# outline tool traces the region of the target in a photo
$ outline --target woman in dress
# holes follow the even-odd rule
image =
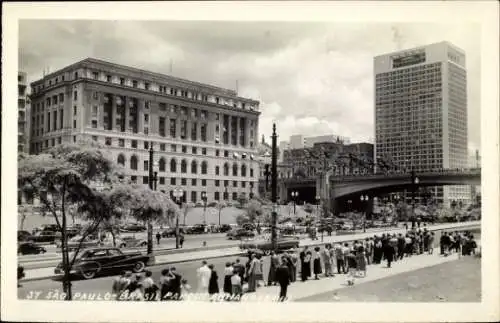
[[[211,264],[207,267],[211,270],[211,275],[210,277],[208,291],[209,289],[209,295],[219,294],[218,277],[216,270],[215,272],[214,266],[215,265]]]
[[[248,292],[256,292],[257,276],[260,271],[260,261],[257,259],[255,254],[251,254],[251,259],[249,263],[249,267],[247,272],[248,282]]]
[[[320,247],[315,247],[313,257],[313,269],[315,277],[315,281],[319,279],[318,275],[322,273],[322,272],[320,256],[319,250],[320,252]]]
[[[233,274],[234,270],[230,262],[227,262],[224,271],[224,281],[223,290],[226,298],[232,294],[232,289],[231,278]]]
[[[366,277],[366,259],[365,250],[363,246],[361,246],[358,248],[358,252],[356,254],[356,263],[358,276],[361,276],[361,273],[363,273],[362,277]]]

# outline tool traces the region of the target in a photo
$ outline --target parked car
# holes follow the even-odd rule
[[[118,237],[115,239],[116,247],[121,248],[143,247],[147,246],[147,240],[143,239],[139,239],[134,237],[128,236],[124,236],[126,237]],[[113,242],[112,239],[107,239],[103,241],[103,245],[106,246],[113,246]]]
[[[232,229],[232,227],[228,224],[222,224],[219,228],[219,232],[221,233],[225,233],[231,231]]]
[[[262,251],[265,255],[269,255],[272,249],[272,241],[269,239],[261,239],[263,240],[258,240],[245,242],[240,245],[240,249],[248,250],[253,251],[253,250]],[[277,247],[278,251],[281,251],[299,247],[300,241],[298,237],[278,237],[277,242]]]
[[[188,234],[201,234],[205,233],[206,225],[202,224],[197,224],[189,228],[188,229],[186,232]]]
[[[17,240],[20,241],[29,241],[32,235],[30,232],[21,230],[18,230],[17,233]]]
[[[71,269],[70,273],[80,275],[86,279],[93,279],[97,274],[109,272],[115,272],[121,270],[131,270],[136,273],[142,272],[146,266],[150,264],[150,257],[139,252],[135,253],[130,253],[124,254],[119,248],[107,247],[105,248],[90,248],[80,253],[77,257],[74,264]],[[54,271],[56,275],[63,274],[63,265],[61,261],[56,267]]]
[[[18,254],[24,255],[31,254],[41,254],[46,252],[45,248],[36,244],[32,242],[23,242],[18,245]]]
[[[229,231],[226,235],[226,237],[230,240],[236,240],[240,239],[244,237],[250,238],[255,237],[255,233],[254,232],[243,228],[238,228],[240,229],[236,229]]]
[[[146,228],[144,225],[137,223],[130,223],[123,225],[120,229],[120,231],[125,232],[141,232],[146,230]]]
[[[92,247],[96,247],[101,245],[101,241],[91,236],[87,236],[81,244],[81,249]],[[68,244],[67,246],[69,251],[77,249],[80,244],[80,242],[82,238],[82,236],[78,235],[68,240]],[[56,243],[57,248],[61,248],[61,240]]]
[[[40,231],[31,236],[30,239],[35,242],[44,242],[53,243],[57,240],[56,239],[60,237],[60,235],[53,231]]]
[[[162,238],[175,237],[176,233],[176,229],[175,227],[173,228],[168,228],[164,229],[161,233]],[[180,226],[179,231],[181,234],[185,234],[186,232],[186,231],[182,226],[181,228]]]

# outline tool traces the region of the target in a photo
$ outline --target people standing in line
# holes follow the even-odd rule
[[[210,278],[212,273],[210,269],[207,264],[207,261],[203,260],[202,262],[202,266],[197,270],[198,286],[198,292],[204,294],[208,293],[208,290]]]
[[[210,269],[211,273],[209,281],[209,285],[208,290],[210,296],[214,295],[219,293],[218,278],[218,276],[213,264],[211,264],[207,267]]]
[[[440,241],[440,255],[445,255],[445,246],[446,236],[446,232],[443,231],[441,234]]]
[[[429,254],[433,254],[434,246],[435,233],[434,232],[430,232],[429,236],[429,240],[428,245]]]
[[[270,264],[269,272],[268,277],[268,284],[269,286],[278,284],[277,283],[276,276],[276,270],[278,267],[280,263],[279,258],[276,254],[275,250],[271,251]]]
[[[322,254],[322,259],[324,266],[325,272],[325,276],[327,277],[334,276],[332,268],[332,260],[330,250],[331,250],[331,246],[330,244],[326,244],[321,254]]]
[[[311,275],[311,267],[310,262],[311,258],[311,254],[307,246],[306,246],[300,254],[301,268],[301,278],[302,282],[305,282]]]
[[[375,235],[374,244],[374,250],[373,263],[376,264],[380,264],[382,257],[383,251],[382,247],[382,243],[381,238]]]
[[[424,228],[423,239],[423,252],[426,253],[429,251],[429,241],[430,235],[426,228]]]
[[[232,299],[237,300],[241,299],[242,293],[243,295],[242,282],[242,278],[240,273],[236,270],[234,270],[233,274],[231,277],[231,286],[232,288],[231,293]]]
[[[365,241],[364,247],[365,251],[366,261],[369,266],[371,264],[372,256],[373,246],[371,242],[371,238],[366,238]]]
[[[156,237],[158,246],[159,245],[160,245],[161,236],[160,232],[157,232]]]
[[[349,249],[349,252],[345,257],[347,264],[348,269],[348,273],[346,277],[347,285],[354,285],[356,273],[357,264],[356,263],[356,258],[355,254],[353,250]]]
[[[411,239],[410,234],[407,233],[405,239],[405,255],[406,257],[410,257],[412,254],[412,237]]]
[[[363,245],[359,246],[356,254],[355,255],[356,259],[356,263],[357,267],[356,269],[359,276],[362,272],[363,273],[362,277],[366,277],[367,268],[366,267],[367,264],[366,259],[365,250],[363,246],[361,246]]]
[[[231,279],[234,272],[235,271],[233,266],[232,266],[230,262],[227,262],[224,271],[224,278],[223,291],[226,297],[232,294],[232,286]]]
[[[284,302],[287,298],[287,290],[288,286],[290,283],[290,273],[287,265],[286,264],[287,260],[286,257],[282,257],[282,259],[281,264],[277,266],[276,273],[276,278],[280,286],[280,288],[279,301]]]
[[[320,256],[319,250],[320,252],[320,247],[316,247],[314,248],[313,259],[313,269],[315,278],[313,279],[317,280],[319,279],[318,275],[322,273],[322,272]]]
[[[159,282],[160,286],[160,300],[168,300],[173,295],[172,282],[175,277],[170,271],[168,268],[166,268],[162,270],[160,280]]]
[[[337,272],[338,274],[342,274],[345,273],[345,269],[344,262],[345,258],[344,257],[343,249],[341,245],[342,244],[337,243],[334,248],[335,250],[335,255],[337,268]]]
[[[240,263],[240,259],[238,257],[233,265],[234,272],[235,270],[240,277],[242,281],[243,281],[245,274],[245,267],[244,265]]]
[[[398,247],[398,240],[395,234],[394,234],[389,237],[389,241],[388,242],[390,245],[394,250],[394,254],[393,261],[396,261],[397,257],[396,258]]]

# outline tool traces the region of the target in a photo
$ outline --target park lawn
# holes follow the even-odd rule
[[[358,284],[352,287],[340,289],[327,293],[320,294],[298,300],[298,301],[333,302],[481,302],[481,259],[474,257],[464,257],[457,260],[434,266],[417,270],[370,282]],[[333,299],[336,292],[337,297]]]

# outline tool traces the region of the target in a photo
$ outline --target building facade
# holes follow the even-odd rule
[[[305,137],[302,135],[291,135],[289,142],[284,141],[280,142],[280,148],[283,147],[283,150],[289,149],[293,149],[312,148],[315,144],[328,142],[333,143],[349,144],[350,140],[348,137],[335,135],[326,135],[309,137]]]
[[[28,118],[29,110],[30,106],[29,99],[27,92],[28,88],[27,75],[25,72],[18,72],[18,152],[28,153],[29,133],[29,127]]]
[[[30,153],[37,154],[50,147],[63,143],[71,143],[83,140],[91,140],[99,142],[116,162],[124,167],[132,182],[148,184],[149,152],[150,144],[155,152],[154,164],[158,173],[158,189],[172,195],[174,189],[183,189],[185,201],[195,202],[200,201],[202,192],[206,192],[208,201],[234,199],[242,193],[249,194],[253,186],[258,182],[259,164],[255,157],[258,141],[259,102],[241,97],[234,91],[178,78],[89,58],[66,67],[32,83],[32,135],[30,143]]]
[[[467,84],[465,55],[464,51],[447,42],[442,42],[374,57],[375,91],[375,158],[391,159],[401,168],[423,171],[439,169],[467,168],[468,160],[467,116]],[[453,200],[466,200],[470,197],[469,186],[449,186],[433,188],[435,199],[447,205]]]

